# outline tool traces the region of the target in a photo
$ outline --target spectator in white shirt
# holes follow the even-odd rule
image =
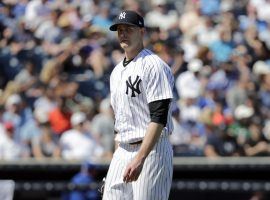
[[[14,137],[14,125],[11,123],[13,122],[5,122],[4,125],[4,127],[0,129],[3,131],[0,135],[0,161],[1,159],[6,160],[14,160],[25,157],[29,157],[29,153],[30,153],[29,149],[26,148],[26,146],[23,146],[15,141],[13,137]]]
[[[175,85],[179,96],[180,96],[180,99],[190,98],[194,98],[195,100],[198,96],[199,97],[201,90],[201,84],[199,78],[199,71],[202,69],[203,65],[202,61],[199,59],[194,59],[189,62],[187,67],[188,69],[188,71],[184,72],[177,77]]]
[[[93,159],[93,160],[102,158],[104,151],[102,147],[96,142],[87,129],[85,125],[87,121],[87,118],[85,113],[81,112],[75,112],[71,117],[71,124],[73,128],[72,129],[65,132],[64,132],[60,138],[60,143],[61,155],[64,159],[73,160],[71,159],[78,160],[89,160]]]

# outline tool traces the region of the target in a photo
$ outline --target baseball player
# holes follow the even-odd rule
[[[111,104],[115,114],[115,122],[116,140],[118,146],[114,154],[107,174],[103,196],[103,200],[164,200],[168,199],[171,185],[173,168],[172,163],[173,152],[170,144],[168,138],[173,129],[171,115],[171,102],[173,98],[172,90],[174,82],[173,76],[169,66],[150,50],[144,48],[143,43],[143,37],[145,32],[143,19],[137,12],[127,10],[121,12],[116,19],[114,23],[110,28],[111,31],[117,31],[119,42],[125,53],[125,59],[114,68],[110,78]]]

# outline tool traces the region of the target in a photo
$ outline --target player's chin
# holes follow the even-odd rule
[[[123,49],[126,49],[130,46],[125,42],[121,42],[120,45]]]

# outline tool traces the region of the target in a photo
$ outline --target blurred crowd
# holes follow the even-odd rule
[[[125,57],[118,43],[116,34],[108,29],[116,15],[123,9],[135,10],[144,16],[146,28],[145,46],[159,55],[171,68],[175,77],[173,120],[175,129],[171,136],[175,156],[270,156],[270,0],[145,0],[65,0],[61,1],[51,0],[3,0],[0,4],[0,159],[15,159],[33,157],[38,159],[48,157],[80,160],[106,158],[110,159],[114,150],[114,117],[110,106],[109,85],[109,76],[114,66]]]

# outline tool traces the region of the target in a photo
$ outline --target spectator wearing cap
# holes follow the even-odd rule
[[[250,106],[242,104],[237,106],[234,112],[234,123],[233,123],[229,126],[228,127],[228,133],[233,136],[237,139],[237,143],[242,146],[246,143],[249,138],[250,138],[251,134],[248,128],[248,127],[251,122],[251,120],[254,115],[254,108]]]
[[[6,160],[17,160],[17,159],[29,157],[29,149],[21,144],[15,141],[14,138],[14,128],[15,128],[12,122],[10,121],[6,121],[8,122],[4,122],[4,130],[3,134],[0,134],[0,161],[1,159]]]
[[[199,78],[199,73],[203,66],[203,64],[201,60],[197,59],[194,59],[189,62],[187,67],[188,69],[188,71],[184,72],[181,74],[176,78],[176,82],[175,84],[179,97],[184,99],[187,98],[191,98],[195,99],[199,97],[201,90],[201,84]]]
[[[253,72],[256,77],[257,75],[257,78],[261,78],[259,77],[265,75],[270,74],[270,67],[267,63],[267,62],[260,60],[259,60],[255,62],[252,67]]]
[[[187,68],[188,66],[188,71],[184,72],[178,76],[176,80],[176,84],[175,84],[178,94],[180,98],[179,102],[179,109],[181,110],[180,114],[181,120],[182,121],[187,132],[188,132],[196,138],[199,134],[196,127],[197,127],[197,123],[200,115],[200,108],[198,104],[197,103],[198,97],[200,96],[201,88],[201,84],[199,78],[199,72],[203,66],[202,67],[202,62],[198,59],[194,59],[189,62]]]
[[[33,117],[32,112],[30,108],[26,106],[24,101],[20,95],[15,93],[9,96],[5,103],[5,109],[6,109],[3,115],[3,121],[6,122],[12,122],[12,125],[13,123],[15,133],[14,134],[14,139],[19,142],[21,138],[20,137],[20,132],[22,127],[30,121]]]
[[[95,159],[99,159],[103,156],[104,152],[104,150],[94,139],[89,131],[85,126],[86,121],[87,123],[87,118],[85,113],[81,112],[77,112],[73,114],[72,115],[70,120],[71,120],[72,129],[69,130],[63,133],[60,138],[59,143],[61,152],[61,156],[65,159],[70,160],[82,160]]]

